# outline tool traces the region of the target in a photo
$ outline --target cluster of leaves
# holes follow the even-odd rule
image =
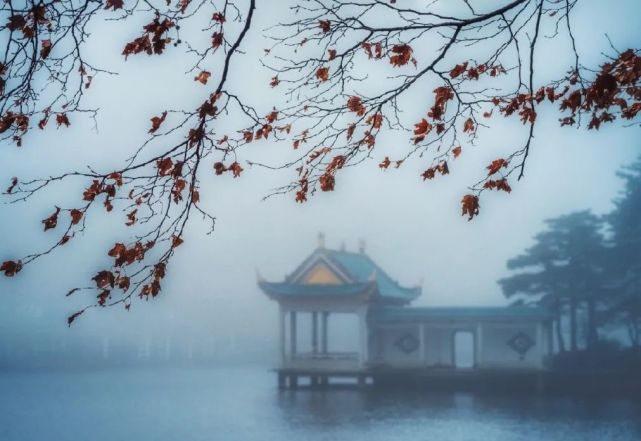
[[[42,223],[46,232],[58,232],[58,237],[50,247],[19,259],[5,260],[0,267],[5,276],[15,276],[26,265],[62,246],[84,229],[95,206],[101,206],[106,212],[121,211],[124,225],[130,228],[135,239],[116,242],[105,254],[112,260],[110,265],[96,272],[89,287],[71,289],[68,295],[81,291],[94,291],[96,300],[67,318],[70,325],[89,307],[123,304],[128,310],[134,297],[145,299],[157,296],[176,248],[183,243],[183,234],[192,213],[200,214],[214,226],[215,218],[200,206],[199,180],[204,158],[217,156],[205,169],[213,176],[228,171],[238,178],[244,168],[234,159],[236,150],[254,139],[267,139],[278,116],[276,111],[260,119],[253,108],[228,91],[226,85],[233,55],[237,52],[251,25],[255,1],[246,1],[243,12],[231,1],[220,7],[182,0],[176,5],[163,2],[148,6],[154,17],[143,29],[142,35],[123,46],[122,57],[165,54],[171,42],[175,47],[181,43],[178,33],[182,24],[207,7],[211,8],[212,43],[201,52],[195,50],[197,61],[193,68],[198,83],[211,88],[206,99],[194,110],[166,110],[150,118],[149,137],[118,170],[103,173],[92,168],[87,172],[71,172],[45,179],[27,180],[13,178],[6,192],[13,202],[24,201],[53,184],[71,177],[80,177],[88,181],[81,193],[82,206],[71,208],[57,207]],[[41,16],[46,17],[50,39],[40,40],[43,30],[38,28],[31,34],[26,27],[33,27],[35,15],[24,15],[24,20],[14,16],[3,29],[10,31],[8,51],[14,53],[1,70],[3,94],[0,100],[0,111],[0,133],[20,131],[20,136],[28,132],[30,118],[40,117],[39,129],[44,129],[50,116],[55,115],[57,126],[70,127],[69,114],[81,111],[78,104],[92,77],[87,72],[103,72],[88,65],[82,57],[87,22],[99,13],[116,14],[116,19],[123,20],[150,12],[144,9],[126,8],[123,0],[108,0],[78,8],[70,2],[64,5],[44,4]],[[52,89],[59,88],[58,99],[41,109],[32,75],[41,70],[57,73],[53,80],[44,80]],[[215,122],[220,115],[233,113],[236,123],[244,121],[234,112],[238,110],[256,129],[250,137],[242,130],[234,134],[224,134]],[[41,59],[31,59],[27,50],[35,41],[42,41]],[[76,96],[64,94],[71,88],[74,69],[81,79]],[[226,41],[224,27],[230,14],[240,23],[227,32],[233,40]],[[215,75],[202,66],[211,58],[219,61],[221,68]],[[72,49],[66,53],[57,50],[59,41],[71,42]],[[179,140],[168,145],[169,133]],[[70,40],[68,32],[75,32],[76,40]],[[227,50],[221,54],[215,50],[224,46]],[[36,24],[42,28],[44,21],[35,19]],[[24,92],[25,99],[17,97]],[[16,104],[19,111],[11,110]],[[18,31],[25,36],[15,36]]]
[[[59,208],[42,221],[46,232],[65,229],[52,246],[44,251],[2,263],[1,271],[12,277],[24,266],[64,244],[84,229],[92,207],[101,205],[108,212],[122,210],[124,224],[137,232],[133,241],[118,241],[107,253],[113,264],[97,272],[91,289],[97,292],[95,306],[130,305],[132,297],[148,298],[158,295],[170,261],[192,214],[197,212],[214,225],[215,218],[201,207],[200,181],[205,174],[240,176],[244,169],[239,150],[252,142],[288,139],[298,157],[289,163],[255,164],[275,169],[292,168],[299,173],[293,181],[275,190],[274,194],[293,193],[297,202],[304,202],[318,189],[327,193],[336,189],[337,173],[377,155],[376,144],[382,132],[408,141],[396,158],[377,161],[380,169],[399,168],[411,157],[429,158],[421,177],[427,181],[449,173],[465,144],[474,144],[494,112],[506,117],[517,116],[527,128],[523,144],[507,156],[491,161],[481,179],[461,199],[462,216],[472,219],[480,213],[480,194],[487,189],[511,193],[509,178],[517,170],[522,175],[533,137],[538,109],[547,100],[570,114],[560,120],[561,125],[581,124],[581,115],[590,114],[590,130],[619,118],[631,121],[641,112],[641,59],[635,49],[619,53],[594,73],[579,67],[577,50],[575,66],[560,80],[541,85],[535,79],[538,40],[546,22],[574,42],[569,16],[577,1],[553,2],[514,0],[478,13],[468,1],[469,11],[444,15],[436,4],[402,7],[394,2],[318,0],[292,5],[294,20],[274,28],[265,64],[274,71],[268,86],[282,88],[287,101],[281,108],[258,110],[228,89],[228,76],[251,25],[256,0],[233,0],[219,4],[191,0],[146,2],[144,8],[127,7],[123,0],[107,0],[83,4],[22,0],[21,6],[11,2],[0,7],[8,19],[0,29],[7,37],[4,60],[0,67],[0,136],[20,144],[34,120],[42,130],[53,116],[58,127],[70,127],[72,114],[95,111],[80,108],[81,100],[96,74],[108,72],[88,64],[83,55],[87,24],[100,13],[121,21],[143,14],[147,23],[137,38],[123,45],[122,56],[159,56],[182,44],[180,32],[194,16],[210,17],[206,39],[184,45],[195,60],[189,73],[206,98],[194,109],[162,110],[149,119],[148,138],[118,170],[77,172],[31,181],[13,178],[6,192],[15,201],[25,200],[51,184],[72,176],[86,179],[81,207]],[[431,94],[430,102],[418,113],[402,111],[406,105]],[[69,316],[70,323],[85,310]],[[473,59],[480,53],[488,54],[481,60]]]

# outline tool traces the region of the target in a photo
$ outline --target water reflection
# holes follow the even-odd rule
[[[415,439],[444,440],[477,440],[485,438],[494,440],[598,440],[641,440],[641,403],[635,399],[613,398],[601,399],[597,397],[572,398],[531,393],[503,394],[415,390],[344,389],[325,391],[312,390],[282,391],[276,397],[281,420],[289,425],[290,429],[307,433],[321,432],[325,435],[318,439],[351,439],[341,437],[348,434],[357,438],[370,441],[382,439],[411,440]]]
[[[485,441],[639,441],[641,437],[641,404],[633,399],[588,397],[579,399],[566,396],[553,397],[533,394],[450,393],[427,389],[386,390],[346,388],[323,391],[318,390],[278,391],[274,374],[262,368],[231,369],[142,369],[83,372],[0,372],[0,441],[75,441],[80,440],[103,441],[177,441],[335,441]]]

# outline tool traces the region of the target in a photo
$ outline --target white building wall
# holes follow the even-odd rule
[[[440,328],[432,326],[426,326],[425,345],[425,352],[426,356],[425,365],[431,367],[452,367],[453,363],[453,355],[452,351],[453,347],[452,343],[453,335],[453,330],[446,328]]]
[[[423,323],[412,323],[405,326],[398,324],[391,327],[379,328],[374,332],[372,346],[372,360],[376,363],[392,367],[454,368],[454,334],[459,331],[470,332],[474,335],[475,368],[518,369],[534,369],[543,368],[546,351],[546,335],[542,326],[536,323],[512,323],[483,321],[479,323]],[[507,342],[520,333],[526,335],[534,344],[523,356],[509,346]],[[401,349],[397,343],[405,334],[424,344],[423,348],[417,347],[414,351],[407,353]],[[422,339],[419,334],[421,328],[425,329]],[[480,338],[476,337],[480,331]]]
[[[416,339],[416,341],[420,341],[417,325],[409,325],[405,327],[388,328],[380,330],[377,338],[382,338],[382,345],[380,355],[382,358],[377,361],[382,361],[385,365],[396,366],[420,366],[420,349],[418,346],[414,351],[407,353],[400,348],[397,343],[405,334]]]
[[[532,324],[528,325],[520,324],[509,325],[501,324],[483,324],[483,330],[482,367],[487,368],[537,368],[542,367],[543,352],[545,343],[544,341],[537,341],[537,324]],[[508,343],[517,333],[522,333],[528,336],[535,344],[522,356],[511,348]]]

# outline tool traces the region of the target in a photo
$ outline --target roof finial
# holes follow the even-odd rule
[[[318,234],[318,248],[324,249],[325,247],[325,237],[324,233],[320,232]]]
[[[360,241],[359,239],[359,253],[364,254],[365,254],[366,245],[365,241],[361,239]]]

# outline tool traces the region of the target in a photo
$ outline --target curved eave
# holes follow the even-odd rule
[[[422,291],[421,287],[411,288],[400,287],[392,293],[383,291],[382,293],[379,289],[379,293],[377,295],[380,301],[387,303],[396,304],[406,304],[414,300],[420,296]]]
[[[337,297],[341,298],[352,297],[358,297],[372,293],[375,289],[375,284],[371,283],[359,283],[339,285],[329,284],[311,284],[307,285],[297,284],[292,284],[284,282],[259,282],[259,286],[263,292],[272,298],[278,299],[287,298],[328,298]]]

